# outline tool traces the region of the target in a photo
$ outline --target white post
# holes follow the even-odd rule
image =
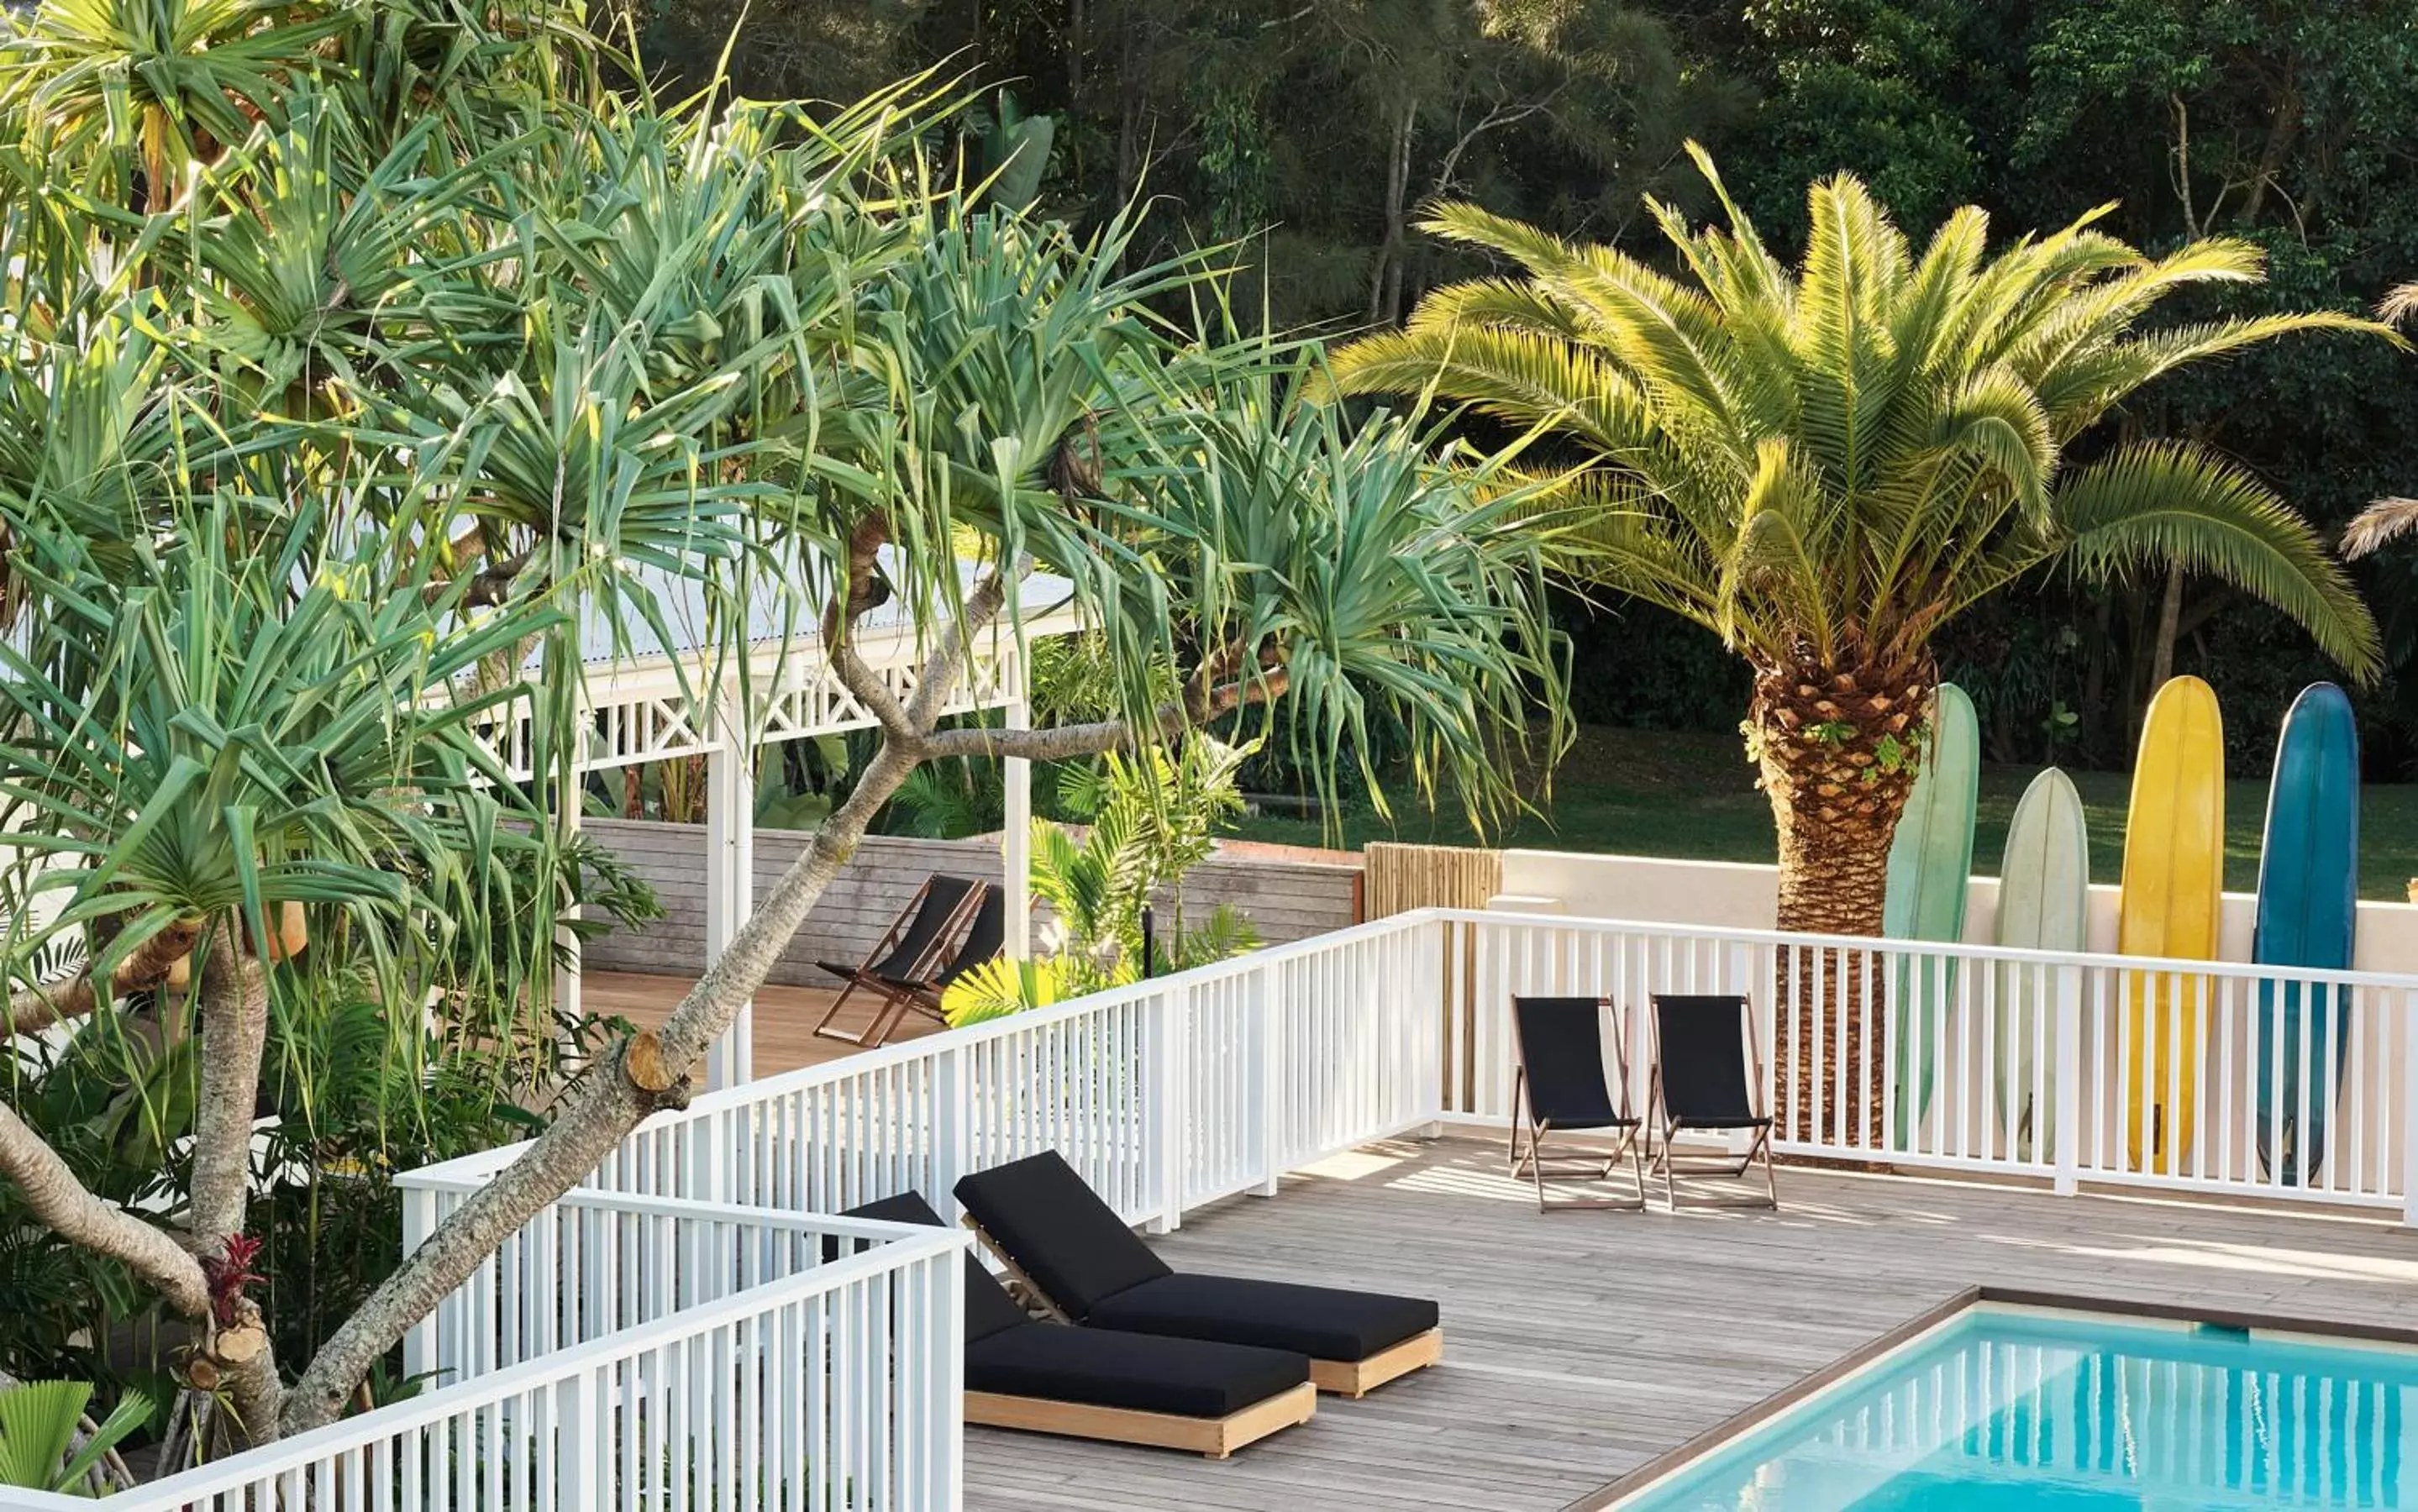
[[[1144,999],[1146,1021],[1153,1034],[1147,1043],[1150,1069],[1146,1076],[1142,1127],[1156,1181],[1151,1189],[1157,1210],[1146,1222],[1147,1232],[1159,1236],[1179,1229],[1184,1210],[1186,1178],[1185,1153],[1186,1040],[1188,1036],[1188,991],[1178,985]]]
[[[2083,1091],[2083,969],[2078,966],[2060,966],[2054,969],[2056,987],[2056,1029],[2054,1094],[2055,1166],[2054,1191],[2060,1196],[2077,1192],[2081,1159]],[[2040,1122],[2035,1114],[2034,1130],[2037,1138]]]
[[[437,1223],[437,1196],[433,1190],[404,1185],[402,1195],[403,1214],[402,1257],[407,1259],[430,1238]],[[404,1365],[406,1380],[427,1379],[437,1367],[436,1314],[433,1311],[407,1329],[403,1341]]]
[[[1030,958],[1030,857],[1032,762],[1020,757],[1007,757],[1004,762],[1004,832],[1002,837],[1004,937],[1002,951],[1007,959],[1021,961]],[[1032,727],[1023,658],[1017,654],[1010,659],[1014,696],[1004,707],[1004,723],[1008,729],[1022,730]]]
[[[556,1483],[553,1505],[560,1512],[593,1512],[603,1502],[605,1473],[605,1438],[600,1418],[606,1400],[595,1371],[585,1370],[555,1385],[555,1409],[559,1433],[556,1460]]]
[[[1253,1092],[1261,1153],[1261,1181],[1251,1191],[1261,1198],[1279,1196],[1283,1172],[1280,1023],[1278,993],[1271,980],[1272,969],[1263,965],[1250,971],[1246,982],[1255,1021],[1257,1075]],[[1374,985],[1383,991],[1383,981]]]
[[[577,933],[567,925],[581,917],[583,909],[575,904],[566,909],[556,932],[563,958],[554,973],[554,993],[558,1013],[575,1019],[582,1010],[582,942]],[[584,772],[574,772],[567,792],[558,789],[559,831],[565,844],[577,840],[584,800]]]
[[[2403,1120],[2404,1146],[2401,1175],[2404,1196],[2403,1211],[2405,1226],[2418,1227],[2418,997],[2406,987],[2399,990],[2401,1016],[2401,1061],[2403,1077],[2403,1093],[2400,1103]]]
[[[717,745],[708,756],[705,955],[709,967],[721,956],[753,910],[753,814],[755,796],[753,744],[742,711],[735,707],[740,693],[735,686],[725,686],[717,699]],[[708,1054],[708,1085],[714,1090],[752,1079],[752,1000],[741,1003],[731,1027]]]

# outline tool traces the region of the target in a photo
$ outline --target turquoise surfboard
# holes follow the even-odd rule
[[[1901,939],[1953,941],[1962,938],[1971,866],[1980,765],[1978,720],[1969,695],[1951,682],[1937,688],[1921,749],[1917,777],[1898,826],[1887,862],[1884,936]],[[1954,963],[1942,957],[1900,957],[1892,977],[1890,1051],[1895,1076],[1895,1149],[1909,1149],[1911,1132],[1929,1107],[1955,987]]]
[[[2350,702],[2339,686],[2319,681],[2300,694],[2283,724],[2273,776],[2260,861],[2253,960],[2262,964],[2348,970],[2353,958],[2356,922],[2359,766],[2356,727]],[[2315,1176],[2324,1158],[2328,1117],[2342,1078],[2349,1003],[2330,991],[2263,983],[2259,990],[2257,1137],[2261,1160],[2273,1176],[2288,1184],[2302,1184]]]
[[[2001,869],[1993,942],[2004,947],[2074,953],[2086,950],[2089,880],[2087,824],[2083,803],[2071,778],[2053,766],[2037,774],[2019,800],[2009,830]],[[2003,965],[1999,970],[1995,1061],[1998,1103],[2009,1148],[2018,1159],[2031,1159],[2054,1128],[2054,1065],[2040,1062],[2043,1048],[2054,1058],[2055,1004],[2042,973]]]

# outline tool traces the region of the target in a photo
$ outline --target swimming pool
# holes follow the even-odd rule
[[[1978,1302],[1725,1443],[1608,1504],[1627,1512],[2100,1512],[2117,1508],[2164,1512],[2279,1506],[2417,1510],[2418,1448],[2418,1348]]]

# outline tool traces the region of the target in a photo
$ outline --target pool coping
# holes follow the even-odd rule
[[[1674,1448],[1566,1505],[1560,1512],[1599,1512],[1752,1431],[1812,1397],[1978,1306],[1990,1305],[2085,1312],[2173,1322],[2191,1322],[2248,1331],[2281,1333],[2418,1348],[2418,1328],[2366,1325],[2337,1321],[1995,1286],[1969,1286],[1871,1339]]]

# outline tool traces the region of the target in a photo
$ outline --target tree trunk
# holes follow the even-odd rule
[[[2147,695],[2152,699],[2173,674],[2174,650],[2179,637],[2183,600],[2184,575],[2182,567],[2179,563],[2170,565],[2163,594]]]
[[[240,947],[241,927],[232,918],[211,935],[199,993],[201,1026],[200,1089],[195,1109],[186,1245],[207,1271],[230,1264],[230,1244],[243,1235],[247,1225],[253,1137],[268,1014],[268,965]],[[226,1442],[196,1447],[222,1453],[276,1438],[283,1385],[256,1302],[245,1295],[242,1281],[214,1272],[211,1313],[194,1321],[206,1326],[213,1381],[195,1376],[195,1388],[222,1392],[231,1412],[217,1415]]]
[[[1776,824],[1779,865],[1778,924],[1785,932],[1875,936],[1881,932],[1888,854],[1917,770],[1920,740],[1936,674],[1927,662],[1905,666],[1825,665],[1809,662],[1759,668],[1749,721],[1750,735]],[[1879,1144],[1882,1134],[1880,1088],[1888,1074],[1881,983],[1865,980],[1864,953],[1804,950],[1783,954],[1774,1000],[1790,1001],[1784,1033],[1774,1036],[1779,1066],[1799,1065],[1792,1106],[1778,1111],[1787,1138]]]
[[[1400,322],[1402,284],[1401,267],[1407,245],[1407,199],[1411,151],[1416,117],[1416,100],[1406,101],[1389,145],[1384,236],[1371,273],[1369,313],[1370,321],[1390,325]]]

